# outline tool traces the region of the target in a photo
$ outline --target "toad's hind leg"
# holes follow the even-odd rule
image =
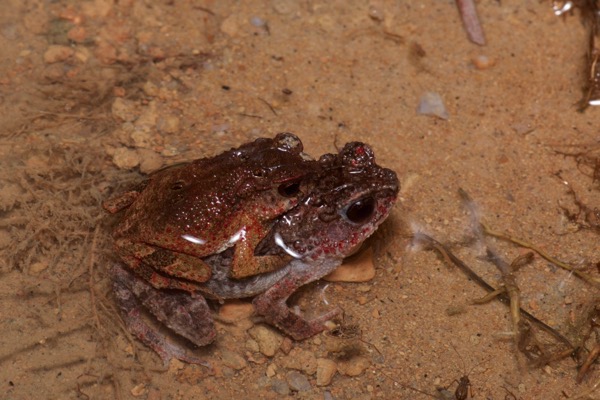
[[[140,308],[140,303],[158,320],[180,336],[184,337],[197,346],[202,346],[210,343],[217,337],[209,307],[201,295],[193,296],[186,292],[158,290],[129,271],[119,266],[115,266],[112,270],[114,292],[124,320],[129,331],[157,353],[166,366],[173,357],[185,362],[211,367],[209,363],[194,356],[188,355],[182,346],[169,342],[166,336],[148,324]]]
[[[211,276],[211,268],[202,260],[198,257],[183,253],[173,251],[149,244],[141,242],[132,242],[127,239],[120,239],[115,242],[118,253],[128,266],[158,289],[164,288],[189,290],[194,287],[194,283],[203,283],[209,280]],[[180,282],[188,281],[189,285],[181,285]]]

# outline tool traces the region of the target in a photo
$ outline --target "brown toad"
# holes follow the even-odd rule
[[[273,219],[291,208],[308,193],[311,180],[307,178],[315,171],[316,163],[303,153],[302,143],[294,134],[282,133],[271,139],[262,138],[211,158],[201,159],[155,172],[138,188],[103,203],[104,208],[113,213],[126,209],[122,218],[113,235],[117,252],[127,265],[157,288],[168,288],[194,291],[196,284],[210,279],[211,269],[201,258],[235,247],[230,275],[237,279],[276,269],[282,266],[281,257],[253,257],[254,248],[270,228]]]
[[[395,173],[376,164],[372,150],[365,143],[348,143],[338,155],[328,154],[321,157],[307,186],[311,191],[304,192],[301,201],[293,208],[272,220],[269,231],[255,240],[254,258],[266,257],[284,260],[286,264],[281,268],[241,279],[232,279],[231,270],[234,266],[236,249],[232,247],[203,258],[203,262],[211,268],[210,280],[194,285],[205,297],[219,299],[254,297],[253,303],[257,313],[295,339],[300,340],[325,330],[325,322],[338,314],[341,310],[335,309],[309,321],[287,308],[286,299],[299,287],[320,278],[333,270],[367,238],[387,216],[396,199],[400,184]],[[148,327],[139,314],[138,302],[142,303],[156,318],[175,332],[199,346],[212,342],[216,336],[209,308],[203,296],[182,291],[168,291],[156,288],[121,267],[114,267],[114,288],[128,327],[140,338],[158,353],[165,362],[174,357],[188,362],[201,363],[197,358],[189,356],[182,349],[167,342],[164,337]]]

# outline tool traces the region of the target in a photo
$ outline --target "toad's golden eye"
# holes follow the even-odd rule
[[[360,223],[364,222],[370,218],[373,214],[375,209],[375,199],[371,197],[365,197],[354,202],[346,208],[345,212],[346,216],[351,222],[356,223]]]

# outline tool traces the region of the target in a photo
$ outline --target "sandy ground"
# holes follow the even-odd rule
[[[257,2],[182,0],[156,1],[3,1],[0,13],[0,158],[1,256],[0,265],[0,399],[173,399],[288,398],[311,399],[403,399],[454,398],[455,381],[467,373],[477,399],[574,399],[600,381],[600,370],[595,364],[577,385],[577,366],[597,343],[592,333],[578,362],[569,357],[535,368],[509,336],[512,326],[508,308],[498,302],[470,305],[486,292],[434,252],[415,245],[408,236],[418,230],[436,238],[496,287],[502,280],[497,268],[483,258],[482,242],[475,243],[458,189],[467,191],[478,206],[480,218],[496,230],[525,240],[598,279],[598,230],[585,228],[593,220],[580,213],[569,187],[590,211],[600,204],[600,194],[592,176],[599,149],[600,109],[576,112],[584,75],[586,31],[576,15],[557,19],[548,1],[528,0],[485,1],[478,4],[488,43],[482,48],[467,41],[453,1],[296,2],[288,0]],[[401,201],[370,243],[375,251],[376,278],[364,283],[317,283],[293,298],[308,315],[327,308],[322,299],[344,308],[347,325],[355,325],[360,333],[346,338],[323,335],[295,344],[245,315],[231,323],[218,323],[219,338],[215,344],[196,352],[214,365],[213,370],[174,362],[166,369],[156,355],[125,333],[111,295],[107,270],[117,260],[108,237],[114,220],[102,211],[99,202],[161,166],[212,155],[258,137],[274,135],[289,130],[301,137],[310,155],[334,152],[348,141],[361,140],[373,145],[379,163],[396,171],[402,183]],[[598,289],[538,256],[515,273],[523,307],[578,345],[583,341]],[[446,119],[416,114],[420,97],[427,92],[440,94],[450,118]],[[488,237],[484,241],[509,263],[526,250],[514,244]],[[551,355],[565,349],[554,338],[533,327],[541,347]],[[275,341],[274,356],[260,346],[269,338]],[[565,156],[558,152],[585,153],[588,157]],[[446,397],[435,388],[450,387]],[[582,398],[600,398],[600,390]]]

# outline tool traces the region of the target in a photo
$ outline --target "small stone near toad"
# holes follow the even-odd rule
[[[308,391],[312,389],[312,387],[306,376],[301,373],[297,371],[291,371],[287,374],[286,378],[291,390],[299,392],[303,392]]]
[[[288,383],[282,380],[278,379],[272,379],[271,383],[271,387],[274,392],[280,395],[288,395],[290,389]]]
[[[325,280],[333,282],[365,282],[371,280],[375,275],[375,268],[373,262],[373,251],[371,247],[344,260],[343,264],[341,265],[331,273],[324,278]]]
[[[337,371],[337,366],[335,362],[331,360],[324,358],[318,358],[317,361],[317,365],[316,380],[317,386],[328,386],[331,382],[334,376]]]
[[[288,369],[292,369],[302,371],[309,375],[315,374],[317,370],[317,360],[315,356],[312,352],[298,348],[294,348],[289,354],[281,359],[281,365]]]
[[[239,370],[243,369],[247,366],[247,362],[243,357],[236,353],[225,349],[222,353],[222,361],[224,365],[235,370]]]
[[[147,96],[149,96],[153,97],[157,96],[159,92],[158,87],[157,85],[150,81],[146,81],[143,86],[142,89]]]
[[[150,173],[156,171],[162,167],[163,163],[163,158],[157,153],[149,149],[138,148],[137,151],[141,159],[140,168],[140,172],[145,174]]]
[[[29,273],[33,275],[37,275],[39,274],[43,271],[48,268],[48,263],[46,262],[36,262],[32,264],[31,265],[29,269]]]
[[[450,304],[446,309],[445,311],[448,316],[452,316],[459,315],[466,313],[466,308],[464,305],[456,304]]]
[[[341,374],[352,377],[360,376],[371,364],[370,360],[361,356],[353,357],[344,361],[344,362],[338,364],[338,370]]]
[[[231,37],[233,37],[237,35],[239,31],[239,26],[236,15],[232,15],[227,17],[226,17],[221,24],[220,29],[222,32]]]
[[[147,129],[143,129],[137,128],[130,123],[123,123],[124,128],[126,124],[128,128],[130,125],[132,130],[131,129],[129,136],[131,140],[136,148],[149,148],[153,147],[154,143],[154,139],[152,134]]]
[[[157,128],[160,132],[167,133],[175,133],[179,131],[180,127],[180,119],[176,116],[170,115],[159,118],[157,124]]]
[[[75,26],[69,30],[67,34],[67,37],[71,40],[78,43],[83,43],[87,38],[87,33],[85,28],[81,26]]]
[[[148,130],[152,129],[156,126],[158,117],[157,105],[156,101],[150,101],[146,107],[144,108],[142,113],[140,114],[135,123],[135,128],[141,130]]]
[[[130,392],[131,392],[132,396],[137,397],[139,397],[146,394],[146,389],[145,384],[141,383],[132,388]]]
[[[46,51],[43,56],[44,62],[48,64],[64,61],[70,57],[74,54],[74,50],[68,46],[58,45],[50,45]]]
[[[219,312],[219,318],[226,322],[231,323],[242,320],[243,319],[247,319],[254,314],[254,308],[251,302],[237,300],[233,300],[229,301],[220,307]]]
[[[251,16],[250,22],[253,26],[258,27],[263,27],[266,25],[266,21],[263,19],[257,16],[253,16],[252,18]]]
[[[140,157],[136,150],[125,148],[117,148],[113,156],[113,163],[121,169],[130,169],[135,167],[140,164]]]
[[[281,351],[285,354],[289,354],[290,352],[293,348],[293,343],[290,337],[285,336],[287,337],[284,337],[283,341],[280,347]]]
[[[382,9],[380,4],[375,3],[371,3],[368,8],[368,14],[370,18],[376,21],[380,22],[384,20],[384,14],[383,9]]]
[[[280,346],[283,340],[282,336],[276,332],[262,325],[258,325],[251,328],[248,332],[252,338],[254,338],[258,344],[260,352],[264,355],[268,357],[272,357],[276,353]]]
[[[185,365],[183,362],[173,357],[170,361],[169,363],[169,367],[168,369],[169,373],[176,373],[176,372],[184,369]]]
[[[266,373],[267,377],[271,378],[275,376],[277,372],[277,366],[274,364],[270,364],[267,366]]]
[[[137,115],[135,108],[135,104],[134,102],[117,97],[113,102],[111,109],[112,115],[124,121],[130,122],[136,119]]]
[[[258,344],[254,339],[248,339],[245,344],[245,348],[249,351],[255,353],[261,352]]]
[[[417,109],[417,113],[421,115],[428,115],[435,116],[442,119],[447,120],[449,117],[447,110],[445,108],[443,101],[441,97],[438,93],[432,92],[425,92],[421,97]]]
[[[494,60],[493,60],[488,57],[484,55],[479,55],[475,57],[471,60],[471,61],[473,65],[476,69],[483,70],[487,69],[491,67],[495,64]]]

